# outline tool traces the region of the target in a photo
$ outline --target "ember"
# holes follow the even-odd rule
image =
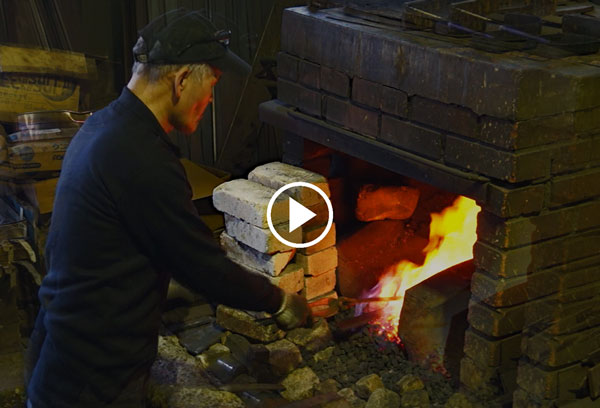
[[[440,272],[460,263],[473,258],[473,246],[477,239],[476,231],[477,217],[480,207],[476,205],[475,201],[461,196],[452,205],[438,214],[431,214],[431,219],[429,242],[423,251],[425,255],[425,262],[420,265],[404,260],[390,268],[374,287],[367,292],[363,297],[391,297],[395,296],[404,297],[407,290]],[[401,343],[398,333],[399,320],[404,300],[385,303],[378,319],[370,323],[377,327],[378,332],[392,342]],[[367,305],[357,307],[356,312],[359,314],[383,307],[375,302]]]

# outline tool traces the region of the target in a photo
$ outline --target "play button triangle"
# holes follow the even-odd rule
[[[310,210],[293,199],[289,197],[289,232],[292,232],[314,217],[317,215]]]

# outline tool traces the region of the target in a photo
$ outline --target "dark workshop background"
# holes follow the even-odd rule
[[[176,132],[171,137],[181,149],[182,156],[200,164],[217,167],[236,174],[242,174],[256,164],[280,157],[280,143],[275,130],[259,123],[257,115],[258,103],[275,96],[274,63],[279,44],[281,9],[290,5],[306,3],[301,1],[261,0],[1,0],[0,5],[0,42],[70,50],[96,57],[100,73],[93,86],[95,91],[88,107],[94,110],[101,108],[117,97],[131,74],[132,58],[131,49],[137,38],[137,30],[165,11],[181,7],[203,11],[220,28],[232,29],[231,49],[253,66],[253,73],[248,80],[226,74],[216,88],[214,105],[208,109],[197,131],[190,138]]]

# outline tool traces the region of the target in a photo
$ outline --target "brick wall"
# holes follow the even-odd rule
[[[478,241],[473,250],[477,269],[473,276],[468,319],[471,326],[465,336],[465,356],[460,367],[462,385],[483,395],[513,397],[515,407],[549,406],[556,401],[594,401],[600,394],[600,285],[595,282],[600,275],[600,144],[600,68],[589,63],[591,57],[573,57],[551,60],[508,54],[488,54],[444,41],[443,37],[394,32],[327,19],[325,11],[313,13],[304,8],[287,9],[283,18],[282,51],[278,57],[278,99],[317,119],[402,150],[452,170],[476,174],[487,179],[484,199],[476,197],[483,209],[478,220]],[[436,185],[451,192],[453,185]]]

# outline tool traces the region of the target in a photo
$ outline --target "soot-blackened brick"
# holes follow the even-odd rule
[[[368,106],[375,109],[379,109],[382,97],[381,98],[382,85],[374,82],[355,77],[352,82],[352,100],[360,104]]]
[[[583,387],[587,378],[588,368],[579,363],[558,369],[553,369],[540,365],[536,365],[531,362],[522,361],[519,366],[518,370],[517,381],[519,385],[523,390],[517,390],[514,395],[514,408],[537,406],[550,406],[554,405],[554,399],[559,398],[566,400],[573,400],[577,399],[576,393]],[[591,400],[588,405],[579,398],[577,402],[583,404],[580,406],[590,406]],[[539,405],[539,400],[544,405]]]
[[[346,98],[350,96],[350,79],[348,75],[341,71],[324,66],[321,66],[320,75],[320,83],[321,89],[339,96]]]
[[[580,170],[592,165],[597,165],[600,161],[600,137],[596,136],[583,139],[575,140],[568,142],[557,144],[552,153],[552,161],[551,170],[552,174],[560,174]]]
[[[426,98],[415,95],[409,99],[408,119],[454,133],[473,138],[477,137],[479,128],[477,115],[468,109],[459,106],[446,104]]]
[[[284,11],[283,26],[294,28],[282,35],[282,48],[293,54],[374,82],[400,89],[411,95],[417,94],[432,99],[467,107],[479,115],[486,115],[514,120],[521,120],[552,115],[567,111],[575,111],[599,107],[596,83],[600,77],[600,68],[587,64],[564,61],[553,61],[524,60],[517,57],[482,57],[481,52],[471,49],[457,47],[453,44],[403,33],[393,37],[330,19],[325,15],[318,15],[300,7]]]
[[[380,105],[382,112],[383,112],[398,116],[405,117],[407,116],[408,104],[408,95],[404,92],[397,89],[386,86],[382,86],[381,91],[381,101]]]
[[[353,130],[363,135],[369,136],[373,138],[377,137],[379,133],[379,113],[373,110],[367,109],[351,104],[349,108],[349,118],[350,120],[349,127]]]
[[[546,149],[537,149],[524,152],[507,152],[472,141],[449,135],[446,138],[446,148],[444,158],[446,163],[462,168],[469,169],[488,176],[513,183],[538,179],[548,175],[550,164],[550,151]]]
[[[480,271],[473,273],[471,284],[471,291],[474,296],[491,306],[498,307],[514,306],[528,301],[529,297],[527,291],[527,276],[520,276],[509,278],[501,278],[495,279]]]
[[[512,364],[510,368],[504,367],[490,367],[475,361],[470,356],[466,356],[461,360],[460,375],[460,381],[467,389],[488,395],[499,395],[512,393],[513,388],[510,384],[516,383],[516,364]]]
[[[578,288],[568,291],[571,293],[553,295],[533,302],[529,302],[525,311],[526,321],[530,332],[545,330],[548,334],[560,335],[577,332],[592,327],[600,325],[600,314],[597,312],[600,307],[600,302],[595,296],[600,288],[600,284],[596,282],[589,285],[585,285],[582,289]],[[582,296],[584,298],[562,303],[561,298],[570,297],[573,296]]]
[[[379,132],[379,114],[377,112],[359,107],[346,100],[331,96],[325,96],[325,116],[327,120],[352,130],[365,136],[376,137]]]
[[[350,101],[345,99],[341,99],[336,97],[330,96],[324,96],[324,105],[325,118],[330,121],[341,126],[347,126],[349,121]]]
[[[595,201],[546,212],[544,214],[527,217],[520,217],[507,220],[496,216],[486,211],[482,211],[478,215],[477,235],[479,239],[502,248],[508,248],[525,245],[547,239],[600,226],[600,201]]]
[[[395,118],[384,114],[382,117],[381,133],[379,139],[394,146],[411,151],[432,159],[439,160],[442,154],[442,134],[438,132],[407,121]]]
[[[302,84],[310,88],[316,89],[320,89],[320,65],[304,60],[300,60],[298,64],[298,81]]]
[[[298,79],[298,63],[300,59],[289,54],[283,52],[279,52],[277,58],[277,73],[278,77],[290,80],[296,82]]]
[[[513,359],[518,359],[520,355],[520,351],[521,333],[500,339],[488,337],[482,334],[477,332],[471,328],[465,332],[464,352],[468,356],[479,362],[491,367],[501,366],[514,364]]]
[[[523,187],[512,188],[496,185],[491,183],[488,185],[487,198],[484,204],[484,208],[498,216],[506,218],[515,217],[524,214],[529,214],[541,211],[544,205],[545,185],[543,184],[531,185]]]
[[[296,83],[281,79],[278,79],[278,99],[286,103],[299,108],[299,110],[314,116],[321,117],[321,104],[322,96],[319,92],[304,87]]]
[[[600,168],[595,168],[561,176],[554,177],[551,182],[551,187],[550,206],[557,206],[580,201],[594,197],[600,196]]]
[[[573,113],[574,127],[574,131],[578,134],[591,132],[595,132],[600,130],[600,106],[595,108],[577,111]]]
[[[527,338],[523,343],[523,351],[530,359],[550,367],[557,367],[580,361],[588,357],[589,354],[596,350],[600,349],[600,325],[580,332],[570,334],[557,336],[544,332],[539,333]]]
[[[473,248],[475,266],[486,271],[490,276],[502,278],[509,278],[535,272],[550,267],[568,263],[583,258],[595,255],[600,244],[600,238],[598,228],[585,232],[547,240],[535,244],[508,250],[498,248],[480,241],[476,242]]]
[[[600,255],[595,255],[587,258],[577,260],[566,264],[551,268],[529,275],[528,286],[528,292],[532,298],[538,298],[559,292],[563,292],[573,287],[582,286],[597,280],[598,265],[600,265]]]
[[[524,324],[524,310],[527,303],[510,307],[506,307],[498,308],[490,306],[481,301],[472,299],[469,304],[468,316],[468,320],[471,326],[480,332],[490,336],[500,337],[520,332]]]
[[[565,112],[557,115],[541,118],[536,118],[523,121],[513,121],[484,116],[480,119],[481,125],[480,135],[477,138],[489,144],[503,148],[507,150],[518,150],[530,147],[544,145],[574,137],[575,131],[573,125],[574,116],[572,112]]]

